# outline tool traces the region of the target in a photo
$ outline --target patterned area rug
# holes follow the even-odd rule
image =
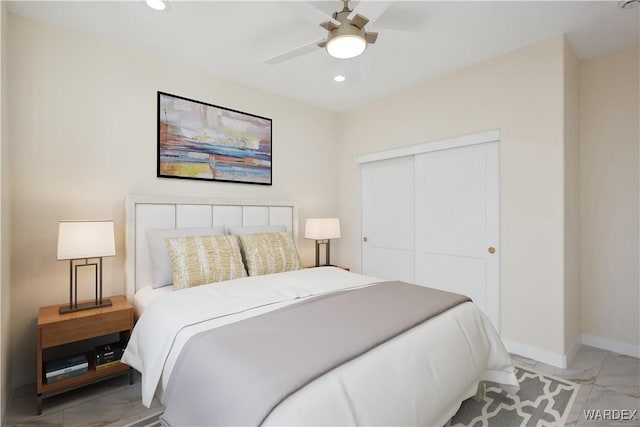
[[[520,390],[516,396],[511,396],[497,386],[487,385],[484,400],[478,401],[472,398],[465,401],[458,412],[451,420],[451,426],[486,427],[517,427],[560,426],[565,424],[578,392],[579,385],[570,381],[535,372],[529,369],[516,366],[516,373],[520,386]]]

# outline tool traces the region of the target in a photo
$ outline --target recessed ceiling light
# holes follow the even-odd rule
[[[623,8],[624,9],[631,9],[635,8],[639,6],[640,2],[639,0],[623,0],[618,3],[619,7]]]
[[[165,2],[162,0],[146,0],[146,4],[152,9],[160,11],[165,10],[166,6]]]
[[[337,75],[332,79],[336,82],[344,82],[346,79],[347,78],[343,75]]]

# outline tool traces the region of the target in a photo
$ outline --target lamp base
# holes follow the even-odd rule
[[[112,306],[112,302],[109,299],[105,299],[98,303],[93,301],[80,304],[78,304],[75,306],[63,306],[59,307],[59,314],[66,314],[80,311],[100,308]]]
[[[331,266],[330,261],[330,241],[329,239],[326,239],[322,240],[316,240],[316,262],[315,266],[317,267],[324,266]],[[325,253],[325,263],[324,265],[320,265],[320,245],[324,243],[326,252]]]

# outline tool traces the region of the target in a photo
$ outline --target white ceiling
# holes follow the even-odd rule
[[[308,2],[264,1],[172,1],[164,12],[153,11],[140,1],[69,2],[51,1],[16,1],[7,3],[11,12],[71,29],[99,38],[164,57],[169,61],[182,63],[187,67],[198,67],[219,76],[241,82],[254,87],[336,111],[343,111],[448,73],[505,53],[557,34],[565,33],[579,58],[588,59],[618,50],[638,45],[640,41],[640,7],[629,10],[622,10],[615,1],[396,1],[375,21],[375,16],[391,3],[372,0],[351,3],[356,11],[373,19],[366,29],[379,32],[378,41],[369,47],[360,58],[348,60],[333,60],[323,49],[315,48],[308,54],[274,65],[264,64],[263,60],[324,37],[327,33],[317,24],[328,19],[331,12],[342,7],[339,1]],[[331,79],[338,73],[346,74],[348,80],[338,84]],[[388,27],[408,29],[412,31],[396,31]]]

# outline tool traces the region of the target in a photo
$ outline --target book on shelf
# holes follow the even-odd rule
[[[121,342],[117,342],[108,344],[95,347],[95,362],[96,366],[111,362],[120,360],[125,349],[125,344]]]
[[[77,376],[84,374],[88,372],[88,365],[83,368],[74,370],[51,376],[46,376],[45,383],[49,384],[65,379]]]
[[[74,371],[83,370],[88,370],[88,361],[83,363],[67,367],[52,371],[46,371],[46,372],[45,376],[48,378],[57,376],[62,374],[69,373]]]
[[[79,370],[88,369],[88,360],[86,354],[71,356],[47,362],[46,361],[44,367],[45,373],[45,377],[49,378]]]
[[[112,360],[114,361],[107,362],[100,364],[96,364],[96,371],[98,371],[109,368],[115,366],[121,365],[123,364],[119,361],[121,360]]]

